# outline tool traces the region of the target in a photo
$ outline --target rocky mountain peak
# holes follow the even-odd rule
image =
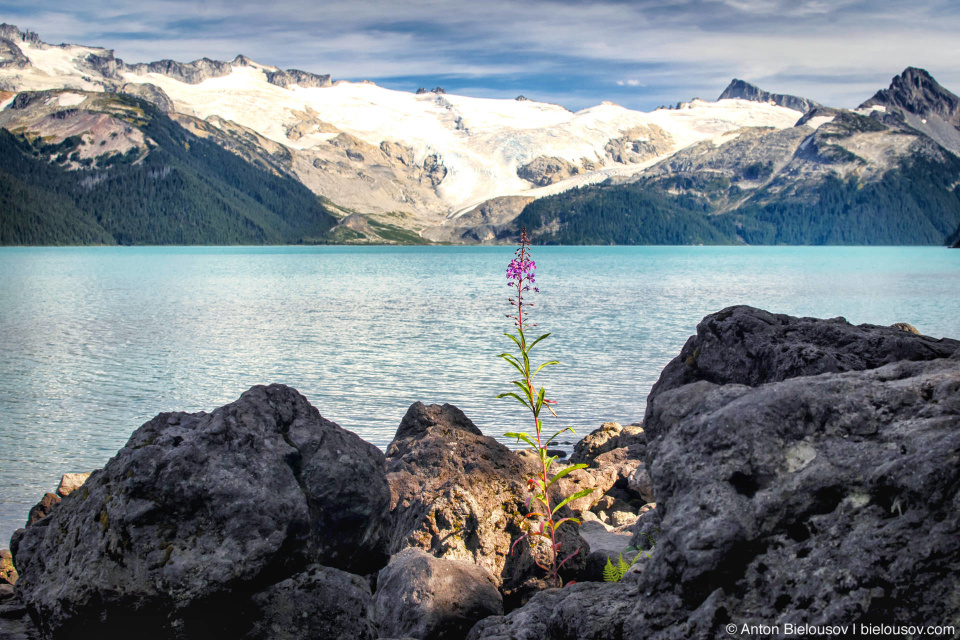
[[[776,105],[796,110],[805,113],[822,105],[806,98],[783,94],[778,94],[767,92],[752,84],[740,79],[734,78],[717,100],[732,99],[743,99],[761,103],[772,102]]]
[[[4,38],[16,42],[28,42],[32,44],[41,44],[40,36],[37,33],[29,31],[21,31],[17,26],[3,22],[0,26],[0,38]]]
[[[860,107],[869,107],[877,105],[887,107],[898,107],[910,113],[923,117],[933,114],[938,115],[955,126],[960,126],[960,97],[943,88],[927,70],[909,67],[898,76],[894,77],[888,89],[880,90],[869,100],[863,103]]]

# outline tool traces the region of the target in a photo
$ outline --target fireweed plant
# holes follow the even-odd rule
[[[525,519],[526,531],[512,546],[524,539],[544,538],[550,545],[549,564],[542,564],[538,558],[534,561],[548,573],[552,582],[559,587],[562,583],[559,572],[563,565],[579,552],[579,548],[561,560],[561,544],[557,542],[557,529],[567,522],[580,523],[578,519],[570,517],[557,519],[559,510],[572,501],[588,495],[593,489],[582,490],[562,499],[553,507],[550,488],[564,476],[588,465],[580,464],[568,466],[551,476],[550,469],[559,456],[548,456],[547,448],[553,440],[566,431],[574,432],[571,427],[563,428],[544,440],[541,412],[545,408],[556,418],[553,406],[557,401],[546,399],[544,387],[536,389],[533,382],[536,375],[546,367],[559,364],[559,361],[547,361],[532,369],[530,356],[534,347],[551,334],[546,333],[529,342],[525,332],[537,325],[529,323],[531,303],[524,299],[538,292],[535,276],[536,263],[532,260],[526,229],[522,230],[519,246],[507,269],[508,286],[513,290],[513,297],[509,298],[511,313],[506,316],[512,319],[517,333],[506,333],[518,350],[516,355],[508,352],[499,355],[519,372],[521,379],[511,381],[520,391],[499,394],[497,398],[512,397],[530,411],[534,428],[533,436],[525,432],[508,432],[503,435],[525,442],[538,457],[539,465],[536,475],[526,480],[530,494],[525,505],[530,510]]]

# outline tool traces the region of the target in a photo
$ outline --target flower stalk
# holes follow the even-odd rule
[[[541,537],[548,541],[550,549],[548,565],[534,559],[540,567],[546,571],[555,586],[563,586],[559,572],[563,565],[578,553],[579,549],[561,559],[561,544],[557,540],[557,529],[567,522],[579,524],[579,520],[572,517],[557,519],[559,511],[570,502],[588,495],[593,489],[581,490],[553,504],[550,488],[559,480],[573,471],[584,468],[585,464],[570,465],[551,477],[550,470],[557,457],[548,455],[547,448],[562,433],[574,430],[569,427],[561,429],[545,440],[541,415],[544,408],[555,417],[554,400],[547,399],[545,389],[535,387],[534,378],[546,367],[559,364],[556,360],[544,362],[534,369],[531,364],[531,351],[551,333],[542,334],[531,342],[527,340],[526,331],[537,325],[529,323],[531,303],[524,297],[540,291],[536,286],[536,264],[532,259],[526,229],[521,232],[520,244],[507,269],[508,286],[514,291],[510,299],[511,313],[506,316],[512,319],[517,333],[504,333],[518,348],[517,355],[506,353],[498,354],[519,372],[521,378],[512,382],[519,390],[499,394],[497,398],[512,397],[530,412],[534,428],[533,435],[523,432],[509,432],[504,435],[527,444],[538,457],[538,472],[526,482],[532,495],[527,499],[527,532],[516,541],[514,545],[527,538]],[[537,527],[533,522],[534,518],[540,520]]]

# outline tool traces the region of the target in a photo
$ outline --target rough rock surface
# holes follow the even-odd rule
[[[272,84],[286,88],[292,85],[296,85],[302,88],[323,88],[332,86],[331,77],[329,74],[320,75],[296,69],[280,70],[275,71],[270,71],[266,72],[267,81]]]
[[[27,526],[29,527],[49,515],[60,504],[61,499],[57,494],[47,492],[40,501],[30,509],[28,513]]]
[[[526,164],[521,166],[517,170],[517,174],[520,178],[528,181],[537,186],[547,186],[580,173],[581,168],[562,158],[541,156]]]
[[[955,596],[960,585],[960,559],[955,550],[960,533],[960,468],[954,462],[960,447],[960,356],[926,362],[902,361],[871,370],[797,378],[754,388],[733,384],[721,386],[702,381],[663,393],[646,412],[651,468],[663,514],[663,535],[638,585],[648,595],[626,627],[627,637],[717,637],[724,623],[898,623],[903,624],[960,623],[960,607]]]
[[[746,306],[735,306],[707,316],[697,326],[697,334],[689,338],[678,356],[667,365],[648,396],[648,406],[660,393],[700,380],[721,384],[735,383],[749,386],[824,373],[864,370],[903,360],[917,361],[948,357],[960,347],[960,341],[916,335],[897,329],[873,325],[852,326],[842,318],[829,319],[800,318],[777,314]]]
[[[619,640],[644,636],[625,636],[623,629],[639,596],[637,585],[632,583],[579,583],[559,589],[551,589],[538,593],[527,604],[505,616],[492,616],[479,622],[467,636],[468,640],[556,640],[560,639],[595,640]]]
[[[318,562],[361,573],[384,565],[385,525],[390,495],[379,450],[324,418],[296,390],[280,385],[252,387],[236,401],[209,414],[165,413],[142,425],[104,469],[93,473],[81,489],[68,496],[52,514],[24,531],[13,554],[20,576],[16,589],[50,638],[72,637],[96,630],[103,638],[130,634],[130,625],[185,637],[236,633],[243,622],[245,598]]]
[[[860,109],[881,106],[885,109],[882,114],[874,114],[888,124],[905,124],[930,136],[940,144],[956,153],[960,152],[960,98],[940,85],[926,70],[912,67],[908,67],[902,74],[893,78],[889,88],[879,91],[871,98],[860,105]]]
[[[92,472],[84,473],[71,473],[63,474],[56,491],[57,495],[63,498],[80,488],[90,476]]]
[[[600,455],[619,448],[645,444],[645,439],[642,425],[635,424],[624,427],[615,422],[606,422],[585,437],[575,446],[569,462],[576,464],[582,463],[591,465]]]
[[[18,575],[14,566],[11,552],[7,549],[0,549],[0,584],[6,583],[12,585],[16,583]]]
[[[523,532],[523,517],[528,511],[525,502],[529,495],[525,480],[536,471],[532,460],[511,451],[491,437],[486,436],[458,409],[451,405],[425,405],[419,402],[412,405],[404,417],[387,452],[387,476],[391,489],[390,554],[406,548],[420,548],[436,557],[467,560],[489,571],[512,603],[516,598],[523,599],[543,573],[532,560],[537,551],[522,541],[511,554],[511,545]],[[562,543],[564,551],[582,546],[574,530],[573,535]],[[569,570],[574,573],[583,563],[579,556],[570,562]]]
[[[603,570],[609,558],[615,564],[621,555],[628,563],[636,555],[636,551],[627,551],[633,537],[631,531],[609,531],[602,523],[595,521],[586,521],[579,527],[579,535],[588,542],[590,549],[585,568],[580,579],[587,581],[603,581]]]
[[[381,634],[399,637],[408,636],[426,640],[458,640],[464,638],[476,622],[489,616],[503,614],[503,600],[497,589],[497,582],[489,572],[468,561],[437,558],[419,549],[407,549],[392,557],[388,566],[379,572],[375,603],[377,624]]]
[[[757,102],[769,102],[804,113],[821,106],[816,102],[808,99],[790,95],[770,93],[742,80],[734,78],[717,100],[732,99],[744,99]]]
[[[883,327],[852,327],[840,320],[790,318],[737,307],[705,318],[680,357],[666,367],[646,409],[647,467],[656,487],[658,505],[642,512],[633,529],[635,546],[652,547],[644,532],[656,538],[656,546],[639,573],[631,571],[620,584],[579,584],[560,591],[545,591],[508,615],[480,621],[470,638],[549,638],[678,639],[727,637],[726,625],[827,624],[960,624],[960,556],[955,552],[960,526],[960,353],[945,357],[957,344]],[[677,371],[698,346],[707,357],[701,372],[715,377],[713,382]],[[612,620],[578,610],[579,589],[592,590],[588,601],[619,612]]]
[[[4,640],[40,640],[41,636],[39,631],[33,623],[24,604],[16,597],[4,597],[0,592],[0,637]]]
[[[316,640],[372,640],[377,637],[373,617],[373,605],[369,583],[359,576],[331,568],[315,565],[304,572],[267,588],[252,597],[255,622],[246,636],[249,640]]]
[[[173,102],[165,92],[159,87],[151,83],[125,83],[119,89],[119,93],[133,96],[145,100],[158,108],[165,113],[170,113],[175,111],[175,106]]]

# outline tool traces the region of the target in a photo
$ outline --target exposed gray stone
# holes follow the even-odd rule
[[[489,572],[471,562],[434,557],[419,549],[407,549],[392,557],[388,566],[379,572],[375,603],[377,624],[382,635],[417,637],[423,640],[458,640],[464,638],[476,622],[490,615],[503,615],[503,600],[497,589],[497,581]]]
[[[603,571],[608,559],[616,563],[621,555],[628,563],[636,555],[636,551],[626,551],[632,540],[632,534],[628,531],[617,532],[608,530],[602,523],[586,521],[579,527],[579,536],[589,543],[590,553],[587,558],[585,568],[579,579],[587,581],[603,581]]]
[[[468,640],[622,640],[626,638],[640,638],[644,636],[626,636],[622,631],[639,596],[636,583],[579,583],[562,588],[543,591],[534,596],[526,605],[505,616],[493,616],[479,622],[467,636]]]
[[[296,85],[302,88],[323,88],[332,86],[331,77],[329,74],[320,75],[296,69],[269,71],[266,74],[268,82],[286,88],[292,85]]]
[[[808,99],[790,95],[770,93],[762,90],[756,86],[739,79],[733,79],[717,100],[732,99],[742,99],[764,103],[768,102],[804,113],[821,106],[816,102]]]
[[[252,387],[236,401],[209,414],[163,413],[141,427],[103,470],[94,472],[81,489],[69,495],[52,514],[25,530],[13,554],[20,576],[16,589],[50,638],[73,637],[95,631],[103,637],[123,636],[143,627],[184,638],[239,633],[245,623],[244,597],[319,563],[363,573],[384,565],[384,522],[388,514],[389,494],[381,451],[323,417],[296,390],[280,385]]]
[[[368,582],[359,576],[331,568],[315,565],[304,572],[269,587],[252,597],[254,625],[245,637],[249,640],[371,640],[377,637],[374,626],[372,597]]]
[[[151,83],[125,83],[119,89],[119,93],[130,95],[144,100],[152,104],[165,113],[169,113],[175,111],[175,106],[172,100],[161,88]]]
[[[707,316],[697,326],[697,333],[689,338],[678,356],[667,365],[648,396],[648,408],[661,392],[700,380],[721,384],[735,383],[753,386],[800,376],[870,369],[901,360],[919,361],[947,357],[960,348],[960,341],[946,338],[940,339],[911,334],[894,328],[866,324],[855,327],[842,318],[829,319],[799,318],[769,312],[746,306],[735,306]]]
[[[752,388],[736,384],[720,386],[702,380],[661,394],[646,412],[650,467],[663,513],[663,534],[638,583],[645,597],[625,627],[625,637],[675,638],[720,636],[723,623],[885,624],[928,624],[926,620],[960,623],[960,607],[955,596],[960,585],[960,559],[955,550],[960,533],[960,469],[953,460],[960,449],[960,356],[923,362],[902,361],[871,370],[803,377]]]

